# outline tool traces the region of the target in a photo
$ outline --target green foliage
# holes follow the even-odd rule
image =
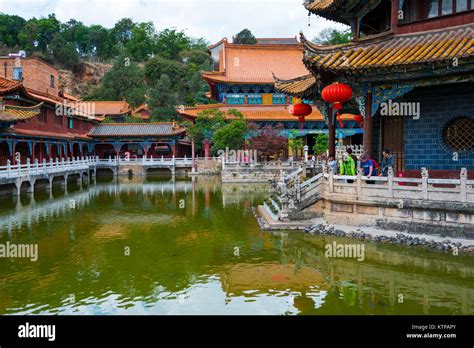
[[[116,62],[111,70],[106,73],[103,79],[101,86],[90,95],[87,96],[88,99],[109,100],[125,100],[133,107],[137,107],[145,102],[145,96],[146,88],[143,82],[144,80],[144,74],[143,69],[138,66],[135,62],[130,61],[125,57],[120,57]]]
[[[165,74],[174,81],[182,79],[186,73],[185,69],[187,68],[183,64],[177,61],[169,60],[165,59],[160,56],[156,56],[148,61],[145,65],[145,76],[147,81],[151,82],[160,80],[161,76]]]
[[[304,142],[302,138],[295,138],[289,140],[289,146],[293,153],[294,154],[298,153],[297,152],[302,150],[304,146]]]
[[[161,56],[167,59],[177,59],[180,52],[190,49],[192,45],[192,39],[186,35],[183,31],[179,31],[173,28],[174,29],[166,29],[162,31],[158,34],[157,41],[157,50]]]
[[[79,56],[74,46],[71,42],[66,42],[63,36],[59,33],[55,33],[52,40],[50,44],[50,49],[53,56],[56,60],[63,62],[64,66],[71,68],[79,61]]]
[[[135,23],[131,18],[124,18],[117,22],[111,30],[99,25],[85,25],[79,21],[72,19],[64,23],[59,22],[53,13],[45,18],[33,18],[27,21],[20,17],[0,14],[0,48],[2,54],[25,49],[29,57],[38,57],[61,68],[65,67],[74,70],[74,65],[81,60],[108,61],[116,62],[111,71],[107,73],[99,87],[89,86],[83,96],[86,100],[120,100],[125,99],[134,107],[146,102],[152,105],[157,119],[172,119],[176,117],[175,105],[211,102],[204,96],[210,87],[201,79],[200,70],[212,70],[210,55],[207,49],[208,43],[205,39],[188,37],[183,31],[172,28],[157,32],[152,22]],[[129,67],[123,65],[126,57],[132,62]],[[150,101],[145,100],[148,94]]]
[[[315,138],[315,144],[313,147],[313,151],[315,154],[319,156],[328,151],[329,147],[329,138],[327,134],[318,134]]]
[[[163,74],[154,87],[149,90],[148,95],[147,103],[151,111],[152,116],[151,119],[153,121],[169,121],[177,119],[177,113],[175,108],[176,102],[176,98],[172,88],[172,82],[167,74]]]
[[[229,110],[227,115],[232,115],[237,117],[237,118],[228,122],[222,127],[221,127],[215,131],[212,139],[213,143],[213,149],[217,151],[218,150],[224,150],[227,148],[235,150],[243,149],[245,141],[245,137],[247,130],[247,123],[241,114],[236,110]]]
[[[326,28],[321,31],[318,37],[316,37],[313,41],[320,45],[335,45],[348,43],[351,41],[352,37],[350,30],[343,30],[343,31],[332,28]]]
[[[257,43],[257,41],[255,37],[249,29],[243,29],[242,31],[237,34],[233,37],[233,42],[234,44],[238,44],[253,45]]]
[[[157,49],[157,34],[154,26],[152,22],[148,22],[146,23],[141,23],[135,26],[131,30],[131,36],[125,47],[126,54],[127,54],[137,61],[144,61],[148,59],[150,55],[156,53]]]
[[[25,26],[26,22],[23,18],[14,15],[12,16],[0,13],[0,43],[5,45],[9,47],[19,46],[20,44],[18,36],[24,26]]]
[[[209,140],[213,145],[212,151],[215,155],[218,150],[228,148],[236,150],[242,149],[245,142],[245,135],[247,131],[247,124],[241,113],[236,110],[230,110],[225,114],[217,109],[203,110],[198,116],[194,124],[189,127],[187,131],[188,136],[195,142],[198,152],[204,140]]]

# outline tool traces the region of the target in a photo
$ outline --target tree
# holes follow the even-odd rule
[[[233,43],[236,44],[253,45],[257,43],[257,41],[255,37],[249,29],[243,29],[242,31],[237,34],[233,37]]]
[[[99,88],[93,93],[87,96],[88,100],[90,98],[96,97],[100,100],[126,100],[131,106],[136,107],[144,103],[145,99],[146,88],[144,84],[144,76],[143,69],[138,66],[137,64],[122,56],[118,58],[112,69],[106,73]]]
[[[292,151],[293,155],[295,155],[299,153],[303,148],[304,146],[304,142],[302,138],[294,138],[289,140],[289,146]]]
[[[349,43],[352,38],[351,32],[348,30],[339,30],[332,28],[326,28],[321,31],[318,37],[312,40],[317,44],[322,45],[335,45]]]
[[[251,136],[249,140],[249,145],[252,150],[256,150],[260,158],[261,157],[267,158],[274,157],[282,157],[284,152],[288,147],[288,139],[280,133],[284,130],[284,126],[281,123],[276,126],[267,125],[260,128],[255,122],[248,125],[249,132]]]
[[[329,147],[329,138],[327,134],[318,134],[315,138],[315,145],[313,146],[313,150],[316,155],[319,156],[328,151]]]
[[[100,58],[104,60],[108,59],[112,57],[112,50],[113,42],[111,42],[111,33],[105,28],[100,25],[93,25],[89,27],[88,45],[90,48],[90,52],[91,56]]]
[[[60,32],[60,22],[56,18],[54,14],[50,14],[48,17],[39,19],[33,18],[26,23],[19,34],[20,44],[25,47],[31,52],[37,49],[44,53],[48,53],[48,44],[52,41],[54,34]]]
[[[226,123],[223,127],[221,127],[215,131],[212,139],[214,152],[220,150],[224,150],[228,148],[232,150],[239,150],[243,149],[245,141],[245,137],[247,130],[247,123],[244,118],[242,114],[236,110],[228,110],[227,115],[231,115],[235,117],[235,119],[232,119]]]
[[[185,70],[185,66],[181,63],[176,61],[165,59],[160,56],[156,56],[149,60],[145,65],[145,76],[148,82],[152,85],[160,80],[161,76],[165,74],[173,81],[177,81],[182,79],[186,74]]]
[[[126,53],[130,56],[137,61],[146,61],[152,55],[156,53],[157,47],[157,34],[153,22],[147,22],[145,23],[141,23],[135,26],[131,30],[131,36],[129,40],[125,46]]]
[[[55,33],[52,40],[50,44],[50,49],[53,56],[56,60],[62,63],[65,67],[72,68],[79,60],[79,56],[72,42],[67,42],[60,33]]]
[[[115,24],[114,28],[111,31],[111,35],[115,43],[119,43],[123,45],[124,46],[131,40],[133,33],[133,29],[136,25],[131,18],[123,18]]]
[[[196,151],[199,151],[202,143],[206,140],[212,141],[214,134],[217,130],[225,125],[225,114],[217,109],[212,109],[208,110],[204,110],[198,114],[194,124],[187,128],[187,135],[195,142],[196,146]]]
[[[14,15],[9,15],[0,13],[0,44],[4,44],[8,47],[13,47],[21,45],[19,39],[19,34],[27,22],[22,18],[18,16]]]
[[[177,113],[175,107],[176,103],[176,99],[174,94],[172,90],[172,82],[168,75],[163,74],[153,88],[150,89],[148,93],[147,103],[151,111],[153,121],[170,121],[176,119]]]
[[[168,59],[177,59],[180,52],[191,48],[192,40],[182,31],[178,31],[174,29],[165,29],[158,34],[157,43],[157,51],[163,58]]]

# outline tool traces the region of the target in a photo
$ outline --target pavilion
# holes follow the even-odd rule
[[[474,63],[474,1],[447,1],[385,0],[351,1],[334,0],[320,1],[309,0],[304,5],[310,13],[351,26],[353,41],[347,44],[328,46],[317,45],[301,36],[304,52],[303,61],[309,72],[292,79],[285,79],[279,76],[275,81],[275,88],[283,93],[312,100],[329,122],[330,144],[334,146],[336,138],[336,125],[330,105],[321,100],[321,89],[335,82],[346,83],[352,87],[355,95],[346,108],[358,108],[364,118],[363,143],[365,149],[375,158],[380,159],[383,149],[389,148],[396,157],[396,171],[418,176],[422,167],[428,168],[431,176],[458,177],[462,168],[468,168],[471,178],[474,174]],[[411,112],[409,107],[420,108],[420,114]]]

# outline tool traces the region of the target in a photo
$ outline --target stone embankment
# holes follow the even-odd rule
[[[354,229],[354,226],[331,226],[322,219],[316,219],[291,223],[278,222],[270,221],[264,209],[254,209],[254,214],[262,230],[298,230],[312,235],[331,236],[342,238],[349,238],[368,241],[377,243],[401,245],[416,247],[453,253],[466,254],[470,254],[474,255],[474,240],[454,238],[450,239],[445,239],[441,237],[425,235],[416,235],[408,233],[402,233],[398,231],[386,230],[381,230],[371,227],[360,228]]]

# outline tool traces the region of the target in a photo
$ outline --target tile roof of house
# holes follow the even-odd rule
[[[309,74],[304,76],[289,80],[281,80],[275,76],[275,88],[282,93],[300,98],[311,98],[314,94],[314,90],[316,86],[317,80],[312,74]]]
[[[304,5],[307,10],[312,13],[327,19],[343,23],[348,23],[348,16],[358,4],[362,2],[362,0],[307,0]],[[364,0],[366,7],[368,3],[372,3],[376,4],[378,0]]]
[[[445,64],[457,57],[461,65],[465,61],[473,62],[474,58],[474,24],[440,30],[400,35],[387,34],[374,36],[352,43],[334,46],[323,46],[317,45],[307,40],[301,35],[306,50],[304,59],[305,63],[312,71],[321,70],[330,71],[335,73],[348,72],[352,73],[357,72],[363,73],[376,70],[403,71],[420,69],[424,65]]]
[[[94,138],[101,137],[124,137],[147,136],[165,136],[176,135],[184,133],[187,130],[174,123],[114,123],[110,124],[101,124],[96,126],[89,132],[89,136]]]
[[[224,40],[222,49],[225,53],[225,57],[221,59],[226,63],[221,66],[220,71],[206,72],[202,72],[202,77],[209,82],[217,82],[241,84],[273,84],[273,73],[283,79],[291,79],[308,73],[302,61],[303,55],[303,46],[297,42],[293,44],[271,44],[241,45],[231,44]]]
[[[63,91],[61,93],[60,91],[60,96],[61,96],[66,99],[72,101],[76,102],[80,101],[80,98],[77,97],[73,95]]]
[[[84,134],[84,135],[79,134],[65,133],[60,134],[55,132],[49,132],[27,129],[13,128],[9,128],[9,133],[17,135],[24,135],[40,137],[45,138],[57,138],[72,139],[87,140],[91,140],[91,138]]]
[[[1,77],[0,78],[0,96],[8,95],[10,93],[16,92],[20,92],[28,98],[41,103],[45,103],[53,106],[60,105],[74,109],[74,105],[67,99],[57,96],[42,92],[26,87],[20,82],[15,81]],[[82,112],[80,108],[75,108],[74,116],[78,117],[85,118],[96,121],[104,120],[102,118],[89,114]]]
[[[2,77],[0,77],[0,92],[5,93],[11,92],[17,90],[21,88],[22,86],[21,82],[17,81],[10,80]]]
[[[19,121],[26,120],[32,118],[36,116],[40,113],[40,109],[43,103],[30,107],[17,106],[9,105],[2,105],[0,102],[0,121],[9,122]]]
[[[274,121],[278,122],[291,121],[299,121],[296,117],[290,114],[288,110],[288,106],[283,105],[279,106],[275,105],[255,105],[243,106],[219,104],[212,104],[208,105],[197,105],[194,107],[187,107],[178,111],[182,117],[194,118],[198,117],[198,114],[205,110],[216,109],[225,113],[230,110],[234,109],[242,113],[244,117],[247,121]],[[306,117],[306,121],[318,122],[319,121],[324,122],[324,118],[317,108],[313,106],[313,110],[312,114]],[[343,120],[351,120],[354,118],[348,117],[343,117]]]
[[[298,45],[299,43],[296,37],[291,37],[293,38],[256,38],[257,42],[257,44],[268,45],[280,44],[285,45]]]
[[[84,103],[91,103],[94,107],[95,111],[95,115],[100,116],[118,116],[127,114],[131,112],[131,108],[129,104],[125,101],[84,101]],[[83,102],[79,102],[79,104],[81,103]]]

